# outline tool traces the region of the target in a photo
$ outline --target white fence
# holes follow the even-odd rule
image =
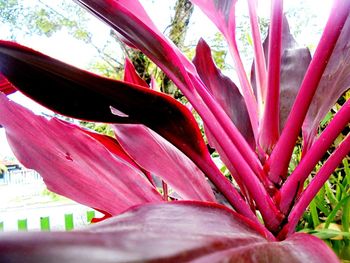
[[[33,170],[25,169],[23,170],[15,170],[7,172],[5,172],[3,177],[4,178],[0,179],[0,184],[28,184],[39,183],[43,182],[43,180],[39,174],[35,171]]]

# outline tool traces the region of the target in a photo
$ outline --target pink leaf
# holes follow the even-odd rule
[[[305,234],[295,234],[284,241],[265,244],[254,243],[248,246],[244,246],[237,248],[233,248],[206,255],[197,259],[192,261],[194,263],[217,262],[248,262],[271,263],[295,263],[312,262],[316,263],[321,262],[327,263],[336,262],[340,262],[336,256],[324,242],[313,236]]]
[[[8,100],[4,95],[0,95],[0,123],[5,129],[10,145],[19,161],[23,163],[26,167],[34,169],[40,173],[49,189],[83,204],[103,210],[113,215],[117,214],[134,205],[149,202],[161,201],[161,197],[144,176],[142,172],[126,159],[125,154],[119,156],[116,150],[111,151],[98,141],[76,126],[62,121],[55,118],[48,120],[43,117],[35,115],[28,110]]]
[[[221,1],[215,0],[190,0],[195,4],[201,9],[216,26],[223,34],[227,39],[231,38],[235,39],[235,17],[234,13],[237,0],[219,0]]]
[[[159,177],[173,188],[182,198],[187,199],[207,201],[215,201],[213,193],[203,173],[191,160],[175,147],[153,131],[142,125],[120,125],[114,124],[115,133],[118,140],[126,152],[143,168]],[[126,60],[124,80],[134,84],[140,83],[147,88],[149,86],[145,83],[142,84],[142,80],[136,72],[132,63],[128,60]]]
[[[0,234],[0,259],[5,262],[126,262],[224,262],[295,263],[299,262],[322,263],[339,262],[336,256],[324,242],[314,237],[304,234],[296,234],[281,242],[275,242],[265,239],[255,224],[222,206],[208,203],[190,202],[174,202],[170,203],[156,204],[138,206],[121,215],[96,224],[80,231],[69,232],[35,233],[6,233]]]
[[[194,163],[186,156],[176,148],[157,134],[149,129],[141,125],[117,124],[119,125],[114,125],[117,139],[127,153],[142,167],[148,171],[158,176],[170,186],[184,199],[200,200],[205,201],[215,201],[214,196],[204,175]]]
[[[143,87],[101,77],[73,67],[30,49],[11,42],[0,41],[0,70],[24,93],[30,96],[36,101],[61,114],[85,120],[115,123],[141,123],[155,131],[174,145],[192,159],[220,190],[235,208],[246,215],[254,216],[252,212],[230,183],[226,179],[212,161],[195,120],[190,111],[184,106],[169,96]],[[215,124],[213,117],[206,115],[201,115],[206,118],[206,122],[218,131],[217,137],[220,131]],[[203,102],[198,100],[199,105],[203,108]],[[132,15],[129,11],[128,15]]]
[[[123,149],[115,138],[94,132],[81,128],[80,128],[82,132],[84,132],[98,141],[103,145],[112,153],[123,159],[127,162],[134,166],[137,169],[141,170],[145,175],[151,183],[153,185],[155,185],[152,177],[149,173],[149,172],[145,171],[139,166],[130,157]]]

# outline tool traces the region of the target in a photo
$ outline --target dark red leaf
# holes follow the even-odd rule
[[[307,149],[312,146],[316,138],[318,126],[321,121],[343,93],[349,89],[350,85],[350,17],[349,15],[343,28],[334,50],[323,74],[303,124],[303,130],[304,146]]]
[[[116,149],[111,151],[88,133],[84,132],[77,126],[54,118],[50,120],[36,115],[19,105],[8,100],[5,95],[0,94],[0,123],[5,129],[11,147],[18,160],[27,167],[34,169],[40,173],[48,187],[52,191],[70,198],[85,205],[103,210],[113,215],[117,214],[134,205],[149,202],[160,201],[161,197],[157,191],[148,181],[140,170],[128,160],[124,153],[119,154]]]
[[[198,44],[196,50],[196,55],[193,61],[199,75],[210,93],[215,97],[216,101],[220,104],[249,144],[255,149],[255,143],[254,136],[250,122],[248,112],[246,108],[244,100],[236,85],[227,77],[222,74],[215,64],[212,57],[210,48],[202,38]]]
[[[198,127],[190,111],[184,106],[169,96],[140,86],[104,78],[73,67],[37,52],[14,43],[4,41],[0,41],[0,71],[22,92],[43,105],[61,114],[75,118],[92,121],[116,123],[141,123],[149,127],[171,142],[188,156],[207,154],[207,150]],[[115,110],[113,115],[111,111],[111,106]]]
[[[174,202],[170,203],[156,204],[138,206],[119,216],[91,226],[83,230],[70,232],[12,233],[6,233],[0,234],[0,261],[5,262],[117,262],[224,262],[295,263],[299,262],[322,263],[339,262],[336,256],[324,242],[314,237],[304,234],[296,234],[282,242],[274,242],[266,240],[258,231],[257,226],[236,213],[222,206],[208,203],[190,202]]]

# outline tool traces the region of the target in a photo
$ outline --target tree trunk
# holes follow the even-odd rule
[[[179,49],[183,49],[186,35],[188,28],[189,22],[193,12],[193,4],[188,0],[178,0],[174,8],[175,14],[171,21],[170,28],[169,37]],[[166,93],[174,96],[175,97],[179,97],[178,89],[175,86],[166,75],[162,71],[160,78],[162,81],[161,86],[161,90]]]

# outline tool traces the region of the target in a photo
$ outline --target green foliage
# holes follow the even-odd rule
[[[225,47],[226,43],[223,36],[219,33],[216,33],[214,37],[210,42],[210,45],[212,49],[212,55],[216,65],[217,65],[218,68],[223,69],[221,70],[227,69],[228,66],[226,62],[227,52],[227,48]]]
[[[81,125],[89,129],[97,132],[101,134],[107,135],[111,137],[114,137],[114,133],[112,128],[110,125],[103,123],[94,123],[90,122],[80,121],[80,125]]]
[[[99,60],[92,62],[89,67],[89,70],[98,74],[100,74],[106,77],[114,79],[122,79],[122,74],[123,72],[121,68],[116,65],[115,66],[107,61],[105,60]]]
[[[113,78],[121,77],[122,66],[117,60],[118,55],[116,52],[116,42],[112,35],[105,42],[104,47],[100,47],[101,44],[96,45],[88,28],[91,23],[91,18],[84,9],[81,8],[70,0],[52,1],[37,0],[29,4],[24,0],[0,0],[0,21],[10,29],[10,34],[9,38],[16,41],[20,36],[29,37],[34,36],[51,37],[55,34],[62,31],[69,34],[73,38],[82,41],[91,46],[98,52],[98,58],[90,66],[91,71]]]
[[[42,191],[41,195],[42,194],[43,196],[47,196],[53,201],[67,200],[66,199],[66,198],[57,194],[53,192],[52,192],[46,188]]]
[[[19,5],[18,0],[0,0],[0,7],[1,13],[0,20],[2,23],[6,23],[15,24],[19,15],[19,9],[16,7]]]
[[[298,231],[307,232],[325,240],[330,247],[343,259],[350,260],[350,235],[349,231],[350,221],[350,173],[349,158],[345,158],[343,161],[343,165],[337,169],[328,182],[324,185],[310,205],[309,209],[304,215],[298,227]]]
[[[73,36],[79,39],[88,42],[91,36],[86,28],[87,16],[85,11],[70,1],[66,0],[54,5],[47,5],[44,1],[38,0],[37,3],[30,5],[23,0],[0,0],[0,7],[1,13],[0,18],[1,22],[10,26],[13,36],[19,35],[18,32],[24,33],[28,35],[44,35],[49,37],[60,30],[65,29]]]
[[[41,34],[45,34],[46,36],[50,36],[61,28],[61,24],[55,23],[56,22],[52,20],[52,17],[48,11],[42,8],[41,8],[27,18],[31,19],[29,20],[33,26],[32,28],[38,33]]]
[[[236,30],[236,34],[237,42],[240,52],[241,56],[243,56],[243,61],[252,61],[253,59],[254,52],[253,51],[253,43],[251,37],[251,28],[250,23],[249,16],[243,15],[244,16],[240,16],[237,22]],[[261,17],[259,20],[260,31],[262,35],[262,40],[264,40],[267,34],[269,20],[265,18]]]

